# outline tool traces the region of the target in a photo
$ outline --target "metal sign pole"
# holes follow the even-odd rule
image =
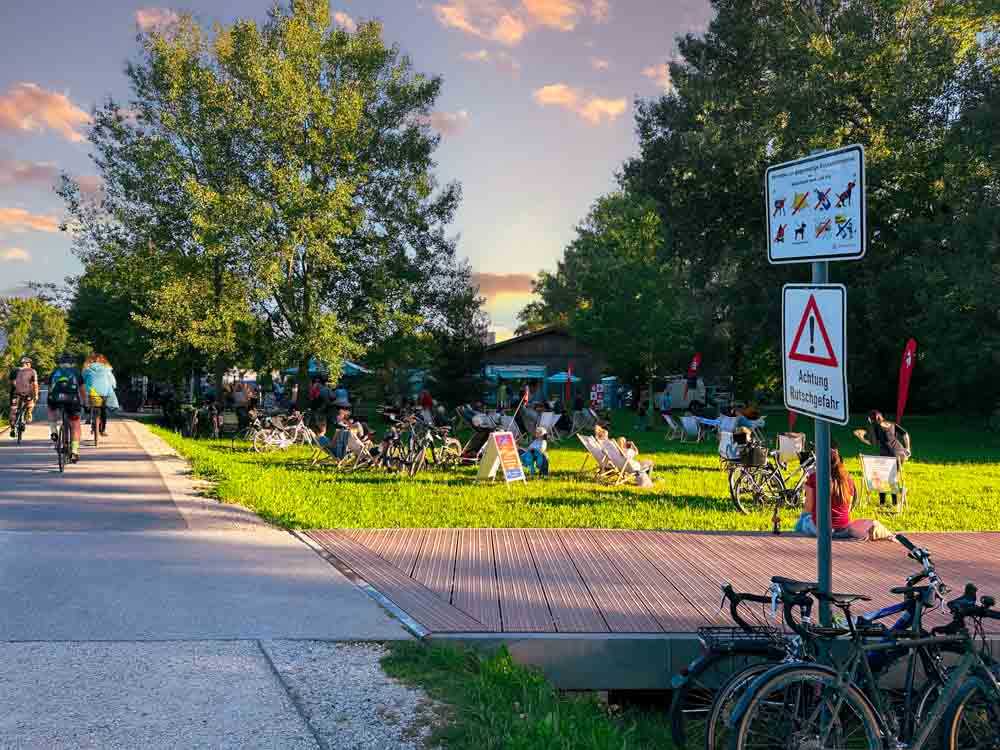
[[[830,426],[827,421],[815,418],[816,488],[817,549],[818,584],[821,592],[829,594],[832,590],[832,530],[830,492],[830,475],[831,461]],[[822,261],[812,263],[812,280],[814,284],[828,284],[828,262]],[[832,623],[829,601],[820,600],[820,624],[829,627]]]

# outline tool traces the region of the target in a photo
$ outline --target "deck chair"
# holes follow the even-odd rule
[[[561,416],[553,412],[545,412],[540,415],[537,426],[545,429],[547,434],[547,439],[554,443],[559,442],[563,437],[556,426]]]
[[[333,439],[325,446],[316,441],[310,465],[329,464],[336,468],[340,468],[342,462],[348,455],[347,446],[350,434],[349,430],[338,428],[334,433]]]
[[[594,477],[599,480],[605,480],[616,475],[617,471],[606,454],[599,441],[594,437],[581,434],[576,435],[588,453],[579,472],[583,474],[588,462],[593,459],[596,465],[594,471]]]
[[[898,459],[894,457],[878,456],[859,454],[862,470],[864,487],[867,500],[880,493],[895,494],[900,500],[901,509],[906,504],[906,491],[902,476],[902,468]]]
[[[653,466],[651,462],[639,462],[636,453],[631,450],[624,452],[616,442],[608,438],[600,442],[601,446],[615,470],[613,478],[613,484],[618,485],[634,477],[638,485],[640,475],[644,475],[651,484]]]
[[[719,431],[719,437],[718,452],[720,463],[723,469],[727,469],[734,463],[738,462],[740,457],[740,448],[734,438],[734,433],[727,431]]]
[[[346,451],[342,459],[338,463],[338,468],[347,471],[354,471],[371,467],[377,465],[378,461],[376,456],[371,452],[371,444],[361,439],[351,431],[347,431],[347,438]]]
[[[525,427],[525,435],[533,435],[539,423],[540,415],[537,411],[527,406],[521,406],[520,411],[522,421]]]
[[[683,429],[669,413],[662,413],[662,417],[667,426],[668,430],[667,439],[672,440],[683,439],[684,433]]]
[[[586,431],[592,431],[598,425],[599,421],[593,410],[589,408],[573,412],[572,425],[570,431],[566,437],[570,437],[579,433]]]
[[[523,436],[514,417],[502,414],[498,414],[495,419],[498,430],[511,432],[514,436],[515,441],[520,441]]]
[[[681,422],[682,432],[680,442],[701,442],[704,436],[701,425],[695,417],[690,415],[681,416]]]
[[[802,433],[780,433],[777,437],[777,447],[778,459],[784,464],[799,460],[799,454],[805,451],[806,447],[806,436]]]

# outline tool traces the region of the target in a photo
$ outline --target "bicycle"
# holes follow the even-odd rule
[[[70,419],[65,406],[57,406],[60,415],[60,419],[57,423],[57,438],[55,446],[59,471],[63,473],[67,462],[72,460],[71,447],[71,439],[72,431]]]
[[[17,405],[13,422],[12,427],[17,444],[21,444],[24,433],[26,429],[27,409],[27,401],[18,395],[17,400]]]
[[[861,747],[882,750],[899,746],[919,750],[927,746],[933,733],[940,729],[944,748],[965,747],[963,738],[985,736],[988,743],[974,747],[996,747],[1000,740],[1000,689],[993,661],[976,649],[977,638],[983,638],[982,618],[1000,619],[991,596],[976,602],[976,588],[969,584],[963,596],[948,603],[953,621],[933,629],[929,635],[916,627],[895,633],[871,628],[865,620],[854,620],[849,613],[852,604],[867,598],[854,594],[814,594],[843,611],[846,628],[815,630],[789,619],[790,626],[805,637],[849,637],[849,650],[845,659],[811,664],[791,663],[775,667],[757,678],[740,701],[731,719],[731,750],[774,747],[778,735],[781,747],[815,749]],[[888,691],[879,685],[875,673],[902,655],[907,655],[907,672],[902,706],[892,706]],[[931,580],[930,586],[893,589],[924,598],[928,592],[945,593],[946,587]],[[914,691],[915,664],[919,657],[930,682],[920,691]],[[946,671],[941,665],[942,650],[962,654],[957,665]],[[930,556],[903,538],[899,539],[915,559]],[[966,619],[975,621],[976,638],[968,633]]]

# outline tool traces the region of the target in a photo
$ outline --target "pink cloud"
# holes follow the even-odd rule
[[[34,162],[11,159],[0,159],[0,186],[24,186],[34,184],[52,186],[58,178],[58,170],[53,162]]]
[[[473,36],[511,46],[519,44],[528,32],[537,29],[549,29],[565,32],[573,31],[585,17],[589,17],[596,22],[607,21],[608,9],[608,0],[590,0],[589,6],[585,0],[448,0],[433,4],[432,10],[439,23],[448,28],[452,28]]]
[[[623,114],[627,108],[627,102],[625,98],[610,99],[595,96],[565,84],[560,83],[545,86],[535,91],[533,97],[537,103],[543,106],[555,106],[563,108],[576,114],[591,125],[598,125],[605,121],[613,121]]]
[[[13,232],[37,231],[53,233],[59,231],[59,222],[55,216],[48,215],[34,214],[24,209],[18,208],[0,208],[0,229],[6,229]]]
[[[179,16],[175,11],[160,7],[144,7],[136,11],[135,16],[135,21],[140,31],[147,33],[152,32],[162,31],[176,24],[179,20]]]
[[[81,142],[86,139],[77,129],[90,123],[90,116],[71,102],[66,95],[46,90],[33,83],[21,82],[15,84],[5,93],[0,96],[0,131],[17,133],[22,132],[40,132],[48,129],[56,132],[71,142]]]
[[[9,262],[15,262],[26,263],[31,260],[31,255],[28,251],[18,247],[5,248],[7,249],[0,250],[0,261]]]
[[[77,177],[76,180],[82,194],[91,198],[98,198],[103,192],[104,186],[103,179],[96,175],[83,175]]]
[[[521,64],[507,52],[504,50],[492,53],[485,49],[463,53],[462,56],[467,61],[486,64],[491,64],[500,71],[513,74],[521,70]]]
[[[351,33],[357,32],[357,24],[353,18],[345,12],[339,11],[333,12],[333,19],[337,25],[341,26],[342,28]]]
[[[611,65],[610,61],[606,59],[602,58],[595,57],[591,57],[590,62],[593,69],[599,71],[606,71],[610,69]]]
[[[421,123],[428,125],[440,134],[444,136],[455,136],[460,134],[468,124],[470,118],[467,111],[462,110],[457,112],[448,112],[438,111],[419,118]]]
[[[650,66],[642,70],[642,75],[653,81],[661,88],[667,90],[672,88],[669,66],[665,62],[661,64]]]

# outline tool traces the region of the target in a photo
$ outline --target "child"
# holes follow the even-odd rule
[[[531,476],[534,477],[536,468],[538,469],[540,476],[544,477],[548,476],[549,466],[547,456],[547,451],[546,430],[539,426],[534,433],[535,439],[521,455],[521,461],[524,466],[528,468]]]

